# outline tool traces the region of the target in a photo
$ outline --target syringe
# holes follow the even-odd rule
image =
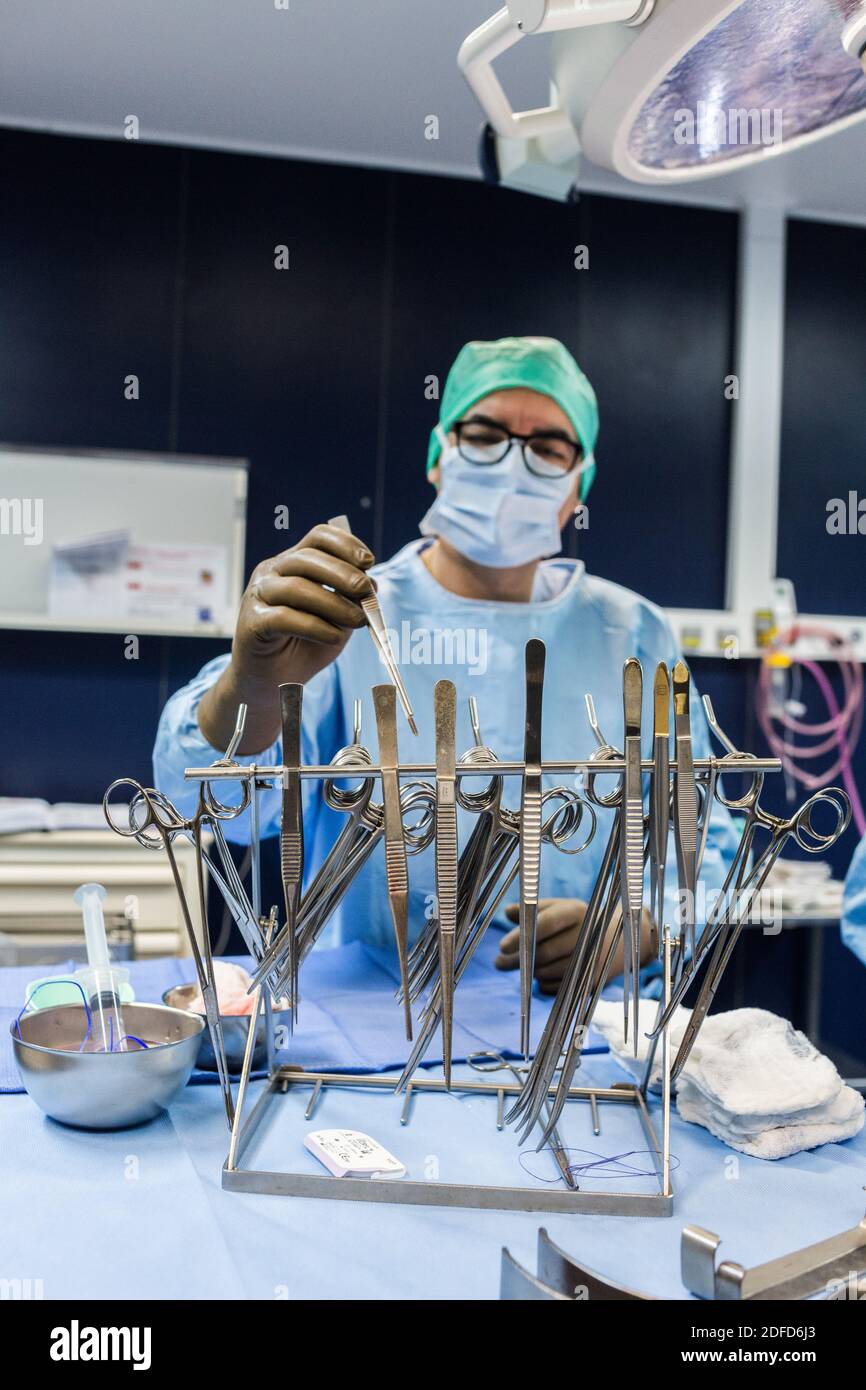
[[[74,900],[82,909],[88,964],[87,972],[75,972],[83,981],[92,1014],[92,1047],[87,1050],[127,1051],[126,1038],[119,993],[119,983],[111,966],[105,929],[102,904],[106,896],[106,889],[98,883],[86,883],[75,891]]]

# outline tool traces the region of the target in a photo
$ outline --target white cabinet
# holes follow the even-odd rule
[[[180,904],[165,851],[150,851],[107,830],[54,830],[0,835],[0,936],[19,944],[70,944],[83,942],[81,915],[73,900],[73,891],[85,881],[101,882],[107,890],[106,919],[124,915],[134,929],[137,956],[187,955],[188,947]],[[173,842],[179,869],[195,925],[199,929],[193,846],[179,838]]]

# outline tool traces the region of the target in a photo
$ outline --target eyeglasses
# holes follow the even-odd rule
[[[538,477],[557,478],[572,471],[584,455],[581,444],[558,434],[540,431],[525,435],[511,433],[503,426],[491,421],[477,419],[458,423],[452,427],[457,437],[458,452],[467,462],[480,466],[489,466],[503,461],[513,443],[520,443],[524,464],[529,472]]]

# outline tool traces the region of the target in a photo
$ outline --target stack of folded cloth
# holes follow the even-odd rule
[[[677,1109],[682,1119],[700,1124],[731,1147],[758,1158],[777,1159],[830,1142],[851,1138],[864,1127],[864,1097],[843,1082],[833,1063],[787,1021],[761,1009],[745,1008],[706,1017],[677,1083]],[[645,1035],[655,1023],[657,1004],[653,999],[640,1001],[639,1058],[634,1057],[632,1044],[622,1047],[622,1002],[600,1001],[593,1019],[618,1061],[635,1076],[642,1077],[650,1043]],[[670,1020],[672,1055],[676,1053],[691,1011],[680,1006]],[[657,1049],[652,1081],[660,1079],[661,1047]]]

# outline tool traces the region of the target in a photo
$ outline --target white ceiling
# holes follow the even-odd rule
[[[479,177],[476,152],[481,114],[457,69],[455,57],[463,37],[498,7],[498,0],[288,0],[288,9],[275,8],[285,0],[4,0],[0,13],[0,125],[120,138],[126,115],[139,117],[142,139]],[[752,171],[652,193],[585,163],[581,183],[587,190],[729,206],[752,201],[783,204],[804,215],[866,223],[866,122]],[[546,40],[529,38],[508,54],[498,68],[517,108],[547,101]],[[439,140],[424,139],[424,119],[431,114],[439,117]]]

